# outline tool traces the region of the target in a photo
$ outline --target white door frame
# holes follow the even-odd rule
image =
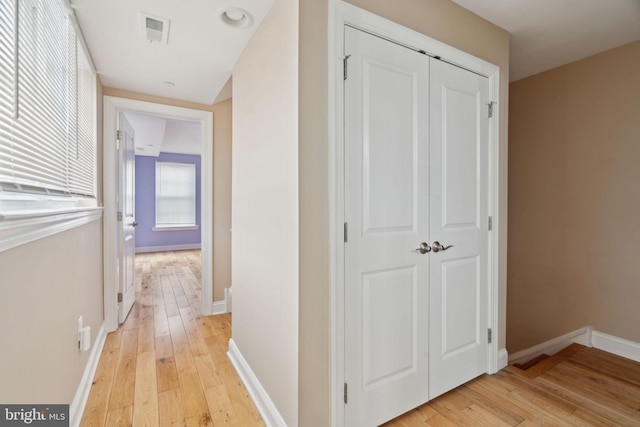
[[[117,295],[118,284],[117,265],[118,255],[117,251],[116,192],[116,129],[118,112],[123,111],[151,114],[179,119],[197,121],[201,123],[201,133],[203,150],[202,154],[201,195],[202,200],[201,209],[202,292],[201,297],[203,315],[209,315],[213,313],[212,265],[212,255],[213,165],[213,112],[108,96],[103,96],[103,193],[104,213],[103,217],[104,251],[104,315],[107,332],[115,331],[118,326]]]
[[[340,0],[330,3],[329,22],[329,151],[329,175],[331,291],[331,388],[332,426],[343,427],[345,414],[343,401],[345,371],[344,324],[344,276],[345,272],[343,235],[344,231],[344,155],[343,62],[344,26],[349,25],[416,50],[423,50],[432,56],[438,55],[445,61],[489,78],[489,98],[497,103],[499,99],[500,68],[485,61],[417,32]],[[487,373],[496,373],[501,367],[499,361],[498,337],[502,331],[498,331],[499,299],[498,290],[499,254],[499,135],[499,115],[496,107],[489,125],[489,190],[489,214],[493,219],[493,229],[489,236],[488,301],[488,324],[495,337],[489,347]]]

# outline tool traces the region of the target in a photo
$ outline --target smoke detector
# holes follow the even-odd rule
[[[140,34],[142,38],[150,43],[154,43],[167,44],[168,40],[169,26],[170,22],[169,19],[162,18],[142,12],[140,14],[140,22],[141,28]]]

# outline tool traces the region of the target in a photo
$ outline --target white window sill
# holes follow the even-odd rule
[[[15,197],[0,195],[0,252],[73,228],[98,220],[102,217],[102,207],[97,207],[94,199],[88,200],[75,200],[67,199],[62,203],[58,203],[60,199],[41,197]]]
[[[200,226],[196,225],[176,225],[172,226],[156,226],[152,228],[152,231],[185,231],[198,230]]]

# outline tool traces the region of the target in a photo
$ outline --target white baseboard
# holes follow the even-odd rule
[[[224,289],[225,296],[224,300],[220,301],[214,301],[212,306],[212,310],[210,314],[214,315],[228,313],[232,311],[231,306],[231,288],[229,287]]]
[[[227,313],[226,303],[223,299],[222,301],[215,301],[213,302],[213,306],[211,314],[214,315],[222,314]]]
[[[508,365],[509,360],[509,356],[507,351],[506,348],[502,348],[498,350],[497,363],[497,369],[498,371],[502,369]]]
[[[79,426],[84,412],[85,406],[87,402],[95,374],[106,339],[106,324],[103,322],[98,332],[82,376],[81,380],[69,409],[70,413],[70,418],[69,423],[70,427],[75,427]]]
[[[592,346],[601,350],[639,362],[640,362],[640,343],[638,343],[596,331],[592,331],[591,342]]]
[[[268,394],[259,381],[242,355],[232,339],[229,340],[229,350],[227,354],[234,367],[248,391],[267,427],[287,427],[286,423]]]
[[[171,251],[190,250],[201,249],[201,243],[193,244],[170,245],[156,246],[142,247],[138,247],[135,249],[135,253],[139,253],[162,252]]]
[[[519,351],[509,356],[509,363],[519,363],[526,362],[544,353],[551,355],[573,343],[577,343],[588,346],[591,346],[591,340],[592,328],[588,326],[550,340],[524,350]]]
[[[555,338],[532,347],[515,353],[509,357],[509,363],[519,363],[528,361],[543,353],[551,355],[573,343],[581,344],[589,347],[593,347],[616,355],[640,362],[640,344],[632,341],[610,335],[594,330],[590,325],[559,337]]]

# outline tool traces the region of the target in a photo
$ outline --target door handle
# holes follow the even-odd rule
[[[434,240],[432,248],[433,252],[445,251],[446,250],[454,246],[452,245],[444,246],[439,242]]]
[[[135,221],[134,220],[131,224],[131,226],[136,227],[140,224],[139,223]]]
[[[430,252],[432,249],[427,242],[422,242],[418,248],[414,250],[417,252],[419,252],[422,254],[424,254]]]

